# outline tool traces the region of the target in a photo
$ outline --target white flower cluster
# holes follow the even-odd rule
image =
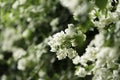
[[[54,37],[50,37],[50,41],[47,43],[50,45],[52,53],[53,52],[57,52],[57,55],[58,59],[62,59],[66,58],[67,55],[70,59],[71,59],[78,55],[78,53],[73,49],[71,48],[79,45],[76,45],[80,43],[77,43],[78,37],[81,37],[83,39],[80,39],[84,41],[85,39],[85,35],[80,31],[78,31],[75,29],[73,24],[69,24],[67,29],[65,29],[65,32],[63,31],[60,32],[55,34],[55,35],[52,36]]]
[[[28,70],[26,69],[34,65],[36,62],[37,64],[37,59],[35,58],[36,56],[34,54],[30,53],[30,54],[26,56],[19,59],[17,63],[17,66],[18,70],[22,70],[23,71]],[[32,64],[33,64],[33,65],[29,65]]]
[[[28,70],[26,69],[32,66],[36,63],[37,63],[37,59],[35,54],[30,53],[30,54],[26,56],[19,59],[17,63],[17,66],[18,70],[22,70],[23,71]],[[33,65],[30,65],[31,64]]]
[[[101,10],[96,6],[90,11],[89,16],[91,20],[99,32],[95,37],[90,43],[87,47],[85,52],[83,55],[79,56],[77,52],[71,47],[76,47],[79,42],[77,43],[75,43],[76,36],[80,35],[83,36],[84,36],[82,39],[84,40],[85,38],[85,35],[83,35],[81,31],[76,31],[73,27],[69,25],[68,30],[67,28],[64,33],[64,31],[62,31],[52,36],[48,44],[50,45],[51,49],[52,52],[56,52],[57,56],[58,59],[60,60],[65,58],[68,56],[71,60],[72,58],[73,63],[76,65],[80,64],[77,69],[75,74],[79,76],[80,77],[86,77],[84,76],[93,74],[93,79],[91,80],[120,80],[120,63],[118,62],[120,57],[120,17],[120,4],[119,0],[109,0],[107,4],[106,3],[106,8],[103,10]],[[87,3],[85,3],[80,0],[60,0],[62,5],[65,7],[67,7],[74,15],[85,14],[87,11],[88,7]],[[113,44],[110,46],[106,45],[107,43],[106,41],[107,37],[109,37],[112,36],[114,37],[112,37],[113,43],[111,43],[108,39],[109,44]],[[81,6],[83,5],[80,3],[84,3],[85,5]],[[107,36],[106,37],[106,33],[108,35],[110,36]],[[95,5],[93,0],[93,4]],[[81,8],[78,7],[82,6],[81,7]],[[107,31],[106,29],[107,27]],[[80,4],[82,5],[79,5]]]
[[[90,17],[95,26],[100,30],[100,33],[97,35],[96,35],[95,39],[91,41],[91,42],[86,49],[86,52],[81,56],[77,56],[77,57],[73,59],[73,63],[76,64],[80,63],[80,64],[85,67],[83,67],[79,66],[80,70],[76,70],[76,75],[81,76],[79,77],[83,77],[83,75],[81,73],[85,72],[84,73],[84,76],[89,74],[89,73],[93,73],[94,77],[93,76],[93,80],[120,80],[119,71],[120,73],[120,64],[116,62],[120,59],[118,59],[120,56],[120,51],[119,53],[120,47],[119,43],[120,39],[120,26],[119,22],[120,12],[119,14],[120,10],[120,6],[119,8],[120,2],[117,6],[115,11],[113,12],[112,12],[109,10],[108,9],[106,13],[98,10],[99,9],[95,7],[95,9],[90,12]],[[112,47],[106,46],[104,46],[105,42],[105,37],[107,37],[103,34],[105,34],[105,31],[100,29],[102,28],[102,29],[110,24],[112,23],[117,24],[113,27],[115,27],[114,34],[111,35],[114,35],[114,45],[113,43]],[[91,69],[88,71],[86,71],[86,68],[91,66],[92,65]],[[87,62],[88,62],[91,61],[91,65],[87,64]],[[99,15],[96,16],[96,15],[99,11]],[[95,20],[96,18],[96,22]]]
[[[119,74],[120,73],[116,73],[116,76],[118,77],[114,77],[114,71],[115,71],[119,72],[120,70],[120,64],[116,63],[116,62],[118,59],[120,55],[119,51],[118,53],[119,49],[117,46],[113,47],[104,47],[104,46],[100,44],[102,42],[103,44],[104,40],[101,40],[105,38],[99,36],[102,36],[102,34],[97,34],[99,35],[96,35],[95,39],[92,41],[91,42],[86,49],[86,52],[81,56],[77,56],[73,59],[73,63],[75,64],[79,64],[83,65],[79,67],[80,69],[79,71],[77,68],[76,72],[76,76],[77,75],[81,77],[92,74],[93,73],[94,75],[93,80],[107,80],[111,79],[114,80],[118,80],[120,79]],[[91,64],[90,65],[86,62],[91,62]],[[88,71],[87,68],[90,67],[90,68]],[[113,72],[109,70],[112,69],[113,71]],[[83,76],[83,72],[84,74],[85,75]],[[93,46],[94,44],[94,48]],[[99,46],[98,44],[99,43]],[[82,67],[83,66],[85,67]]]
[[[26,52],[22,49],[17,49],[13,51],[13,56],[15,60],[18,60],[17,64],[17,68],[20,70],[24,71],[28,68],[36,64],[37,63],[41,64],[40,63],[39,61],[41,61],[41,56],[45,53],[47,52],[45,48],[47,44],[48,40],[48,38],[46,38],[43,42],[33,47],[34,46],[30,46],[29,50],[27,50],[31,52],[27,52],[30,54],[26,54],[28,53]],[[33,65],[30,65],[31,64]]]
[[[112,4],[111,5],[112,1],[114,1],[114,0],[110,0],[109,0],[107,5],[107,9],[103,11],[100,11],[99,8],[95,7],[94,8],[89,14],[92,22],[93,22],[95,26],[99,28],[103,28],[107,26],[112,23],[114,23],[118,21],[120,16],[120,11],[119,13],[120,9],[119,5],[120,5],[119,3],[117,6],[115,11],[111,11],[111,8],[109,8],[113,5]],[[117,0],[116,2],[116,0],[115,1],[116,5],[118,2]]]
[[[88,5],[86,0],[82,1],[84,0],[60,0],[61,4],[65,7],[69,9],[71,13],[73,13],[75,21],[76,20],[80,20],[78,19],[80,15],[82,18],[81,18],[83,22],[85,18],[84,14],[85,16],[86,12],[87,14],[88,8],[89,5]]]
[[[111,79],[112,75],[112,74],[109,69],[108,71],[106,68],[101,68],[97,70],[96,70],[94,74],[96,75],[94,76],[93,80],[107,80]],[[114,80],[113,78],[112,80]]]
[[[86,52],[80,57],[81,56],[77,56],[77,57],[73,59],[73,63],[76,64],[80,63],[84,66],[88,66],[87,63],[89,61],[90,61],[94,62],[96,58],[96,55],[101,47],[102,47],[104,42],[103,43],[104,39],[104,36],[101,34],[97,34],[99,35],[96,35],[94,40],[92,41],[91,42],[86,49]],[[93,46],[98,46],[96,47]]]
[[[5,50],[9,51],[14,49],[14,47],[12,47],[14,42],[19,39],[21,38],[21,37],[20,33],[16,30],[12,28],[6,28],[4,32],[2,33],[5,34],[3,37],[4,40],[1,47],[3,49],[1,50],[7,51]]]

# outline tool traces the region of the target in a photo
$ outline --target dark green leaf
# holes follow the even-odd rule
[[[107,4],[108,0],[95,0],[95,3],[97,7],[101,10],[105,9],[105,8]]]

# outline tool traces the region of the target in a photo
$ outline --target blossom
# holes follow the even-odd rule
[[[63,31],[60,32],[55,34],[54,33],[53,37],[50,37],[49,40],[48,44],[51,46],[51,50],[52,52],[56,52],[58,50],[59,46],[60,46],[65,42],[66,38],[67,37]]]
[[[113,76],[112,76],[114,80],[119,80],[120,78],[119,74],[119,70],[113,70]]]
[[[3,38],[4,40],[1,47],[3,51],[7,51],[5,50],[10,51],[12,51],[14,47],[12,47],[14,42],[22,37],[21,36],[19,33],[20,32],[18,32],[13,28],[6,28],[3,33],[4,34]]]
[[[67,49],[59,49],[57,53],[56,52],[57,57],[59,60],[63,59],[67,57]]]
[[[98,69],[96,71],[95,70],[93,74],[94,74],[93,80],[107,80],[111,79],[112,75],[112,73],[110,72],[111,71],[106,68],[100,68]]]
[[[0,59],[1,61],[4,57],[1,53],[0,55]]]
[[[113,4],[113,0],[108,1],[106,5],[106,9],[100,10],[97,6],[96,8],[94,1],[89,2],[87,3],[86,0],[84,1],[79,0],[81,1],[75,0],[77,1],[69,0],[71,1],[65,0],[60,0],[61,4],[65,7],[69,9],[74,16],[74,19],[77,20],[80,18],[81,18],[81,23],[83,18],[84,20],[86,16],[82,18],[80,17],[87,14],[87,11],[90,19],[94,25],[95,28],[96,26],[99,33],[95,35],[94,39],[90,41],[90,43],[85,50],[85,52],[80,55],[80,56],[74,48],[74,47],[81,46],[80,43],[85,41],[86,37],[81,30],[77,30],[80,28],[75,28],[73,24],[69,24],[67,29],[64,30],[66,31],[62,31],[52,36],[50,41],[52,45],[49,44],[53,52],[56,52],[57,57],[59,60],[63,59],[67,57],[72,60],[74,65],[80,64],[75,74],[79,76],[80,77],[85,77],[85,76],[90,74],[93,73],[93,75],[94,75],[92,80],[119,80],[119,76],[118,78],[119,72],[119,68],[113,69],[120,64],[116,61],[119,60],[119,56],[120,58],[119,49],[120,45],[117,43],[120,43],[120,26],[119,22],[120,12],[120,2],[119,4],[117,0],[114,0],[115,7]],[[107,35],[113,36],[111,37],[115,39],[109,39],[113,42],[111,46],[107,45],[106,40]],[[92,69],[91,67],[88,73],[87,68],[91,66],[92,64]],[[71,5],[73,1],[74,3],[75,4]],[[90,4],[94,4],[95,5],[92,5]],[[90,6],[90,8],[88,7]],[[61,39],[62,37],[62,41]],[[118,69],[118,73],[117,71]],[[54,43],[55,42],[57,43]],[[113,70],[110,70],[111,69]]]
[[[1,80],[8,80],[8,79],[7,75],[2,75],[1,78]]]
[[[38,73],[39,77],[43,77],[45,74],[46,73],[42,70],[41,69]]]
[[[26,3],[26,0],[19,0],[19,4],[21,5]]]
[[[72,59],[78,55],[78,54],[74,49],[70,48],[69,50],[68,48],[67,54],[68,52],[68,56],[71,60]]]
[[[101,48],[104,44],[105,37],[104,36],[104,31],[102,32],[98,33],[100,34],[95,35],[95,38],[91,41],[90,46],[94,46],[93,45],[97,47],[97,48]]]
[[[16,9],[18,7],[19,3],[17,0],[12,6],[13,9]]]
[[[80,56],[76,56],[73,60],[72,58],[73,64],[76,64],[80,63]]]
[[[61,4],[66,7],[72,12],[74,12],[74,11],[77,6],[79,2],[79,0],[60,0]]]
[[[13,53],[13,58],[16,60],[20,59],[21,57],[26,55],[27,54],[25,50],[21,49],[16,49]]]
[[[77,46],[81,43],[78,42],[82,41],[81,42],[85,40],[85,36],[81,31],[77,31],[77,29],[73,27],[75,26],[73,24],[69,24],[67,30],[66,28],[64,33],[64,31],[59,32],[55,34],[51,37],[49,39],[48,45],[50,45],[51,49],[52,52],[56,52],[58,60],[59,59],[60,60],[66,58],[67,56],[71,59],[77,56],[78,54],[75,50],[70,47],[74,47]]]
[[[19,60],[18,63],[17,68],[20,70],[25,70],[28,64],[28,60],[25,58],[23,58]]]
[[[77,72],[76,70],[75,75],[78,75],[80,77],[85,77],[87,74],[87,70],[86,72],[85,68],[81,67],[78,67]]]
[[[65,48],[63,49],[59,49],[59,51],[55,54],[57,54],[57,58],[60,60],[66,58],[67,56],[71,59],[77,56],[78,54],[76,51],[71,48],[67,49]]]
[[[68,28],[66,30],[65,28],[66,35],[70,36],[72,38],[77,34],[75,28],[73,27],[76,27],[72,24],[68,24]]]
[[[116,46],[120,46],[120,44],[117,43],[120,43],[120,21],[117,21],[116,23],[114,32],[115,32],[114,38],[115,44]]]

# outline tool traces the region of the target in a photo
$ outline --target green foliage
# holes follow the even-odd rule
[[[106,6],[108,2],[108,0],[95,0],[95,3],[97,7],[101,10],[105,9]]]
[[[92,80],[90,79],[97,80],[107,80],[112,79],[119,80],[120,60],[120,5],[119,0],[0,0],[0,80]]]

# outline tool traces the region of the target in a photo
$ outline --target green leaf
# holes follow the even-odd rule
[[[101,10],[102,10],[106,7],[108,0],[95,0],[95,3],[97,7]]]
[[[88,70],[89,72],[92,68],[93,70],[94,65],[92,64],[86,67],[87,72]]]

